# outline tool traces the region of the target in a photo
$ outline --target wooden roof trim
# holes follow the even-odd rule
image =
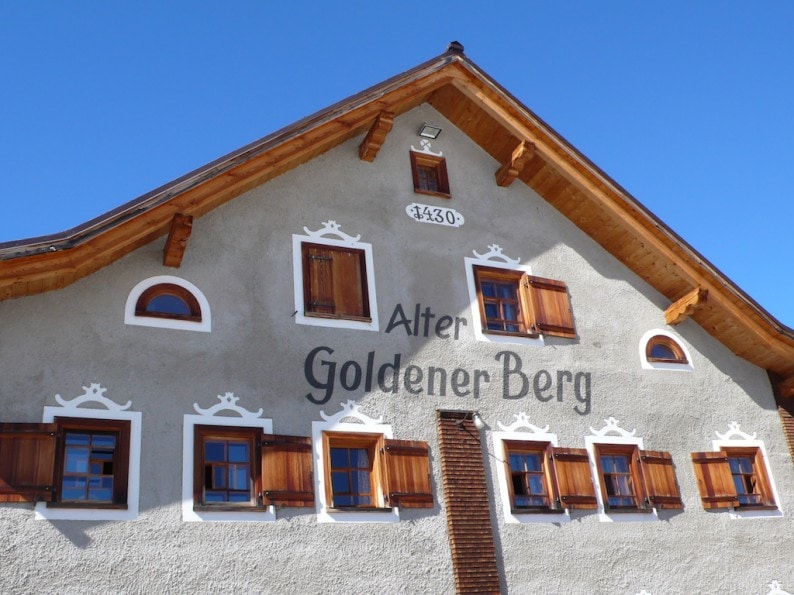
[[[394,123],[395,114],[391,112],[381,111],[376,118],[369,131],[362,142],[359,148],[359,155],[360,159],[370,162],[374,161]]]

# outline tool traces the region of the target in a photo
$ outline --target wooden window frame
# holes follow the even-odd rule
[[[128,501],[129,460],[130,456],[131,423],[127,420],[78,418],[68,417],[56,417],[55,422],[58,427],[58,437],[54,465],[54,484],[55,494],[53,500],[47,503],[47,507],[72,508],[109,509],[127,509]],[[83,432],[93,434],[113,434],[116,438],[116,444],[113,457],[113,498],[111,502],[100,502],[92,500],[78,501],[66,501],[62,499],[66,445],[66,436],[68,432]]]
[[[542,442],[510,440],[503,440],[504,456],[507,484],[511,507],[511,512],[515,514],[561,512],[557,505],[557,499],[553,465],[550,464],[553,448],[550,443]],[[517,473],[512,469],[510,459],[511,455],[525,455],[528,454],[540,454],[541,468],[539,473],[542,475],[546,501],[546,505],[534,505],[520,506],[516,504],[516,496],[513,476]]]
[[[754,445],[720,446],[719,450],[713,451],[691,453],[694,468],[703,507],[707,510],[716,510],[730,508],[740,512],[749,511],[776,511],[778,507],[762,448]],[[761,502],[757,504],[743,503],[736,487],[734,474],[730,467],[730,459],[740,457],[752,458],[753,473]]]
[[[689,363],[684,351],[677,341],[665,335],[657,334],[652,337],[647,341],[645,353],[646,360],[649,362],[677,364],[687,364]],[[657,345],[661,345],[669,349],[674,354],[674,358],[659,357],[655,357],[651,355],[653,348]]]
[[[202,323],[202,314],[200,305],[198,299],[186,288],[173,283],[159,283],[149,287],[141,293],[136,302],[135,307],[135,316],[185,321]],[[185,303],[190,311],[187,315],[153,311],[148,311],[147,308],[152,301],[161,296],[173,296]]]
[[[414,192],[448,199],[451,197],[446,161],[443,157],[410,151],[411,166]],[[437,182],[437,189],[428,188],[423,182],[420,173],[421,168],[433,171]]]
[[[365,250],[361,248],[353,248],[303,241],[301,245],[303,300],[304,316],[320,318],[348,320],[367,323],[372,322],[369,297],[368,275]],[[342,265],[334,264],[333,256],[315,256],[309,253],[313,250],[335,254],[353,255],[358,257],[358,273],[360,280],[360,286],[361,314],[355,314],[318,311],[322,307],[327,307],[339,310],[336,302],[343,300],[339,286],[334,283],[332,278],[331,283],[332,303],[318,304],[315,298],[320,299],[328,299],[324,296],[315,296],[313,291],[311,259],[331,258],[331,276]]]
[[[635,445],[595,444],[594,450],[596,467],[599,478],[599,482],[604,510],[609,513],[618,512],[651,512],[653,508],[648,505],[648,500],[645,493],[642,471],[639,456],[639,447]],[[607,474],[602,465],[602,456],[621,456],[626,458],[628,462],[628,474],[631,480],[632,490],[630,495],[621,497],[631,497],[635,504],[628,506],[614,506],[609,503],[610,494],[607,485]]]
[[[329,512],[353,510],[358,511],[365,511],[369,510],[380,511],[390,510],[392,508],[386,505],[384,496],[385,468],[383,461],[384,438],[383,434],[375,434],[343,432],[329,432],[323,431],[323,449],[325,480],[325,494]],[[335,505],[334,499],[330,450],[336,448],[366,448],[369,454],[370,466],[370,505]]]
[[[260,496],[262,488],[261,465],[261,453],[260,446],[262,429],[254,427],[236,427],[212,425],[195,425],[194,430],[194,436],[193,509],[199,511],[228,511],[251,510],[267,510],[262,504]],[[204,458],[204,445],[208,439],[246,441],[249,445],[250,458],[249,462],[250,488],[250,499],[246,502],[206,502],[204,498],[206,465]]]
[[[511,337],[536,338],[541,335],[576,339],[576,334],[573,316],[566,284],[560,281],[533,276],[524,271],[473,264],[473,275],[479,310],[481,330],[484,335],[498,335]],[[485,307],[487,301],[503,301],[496,298],[487,298],[483,295],[482,282],[491,282],[514,285],[516,294],[515,302],[518,311],[515,323],[524,330],[512,331],[504,329],[490,329]],[[506,326],[510,320],[499,318],[491,320]],[[549,299],[549,295],[557,296]]]

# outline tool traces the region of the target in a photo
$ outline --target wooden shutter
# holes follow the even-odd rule
[[[334,254],[334,298],[336,305],[335,314],[345,317],[369,317],[368,297],[366,293],[364,252],[360,250],[336,250]]]
[[[585,449],[565,448],[556,447],[551,449],[550,461],[554,469],[554,478],[556,485],[556,494],[562,508],[571,509],[597,509],[598,505],[591,473],[588,454]]]
[[[333,288],[333,252],[324,246],[312,244],[303,244],[304,287],[305,313],[313,313],[334,314],[336,310]]]
[[[384,449],[384,463],[386,467],[387,485],[387,494],[390,505],[405,508],[432,508],[434,504],[429,467],[429,448],[427,443],[422,441],[392,440],[386,439]]]
[[[262,500],[265,505],[276,505],[296,507],[313,507],[315,502],[312,468],[312,438],[305,437],[278,435],[262,435]]]
[[[303,243],[304,285],[305,313],[350,318],[370,318],[366,274],[364,250]]]
[[[54,490],[54,474],[58,427],[56,423],[44,424],[4,423],[0,425],[0,502],[21,502],[52,501]]]
[[[715,509],[735,507],[739,504],[726,452],[716,451],[718,452],[701,452],[691,453],[692,460],[699,490],[704,509]]]
[[[644,481],[646,495],[653,507],[660,509],[682,509],[683,505],[676,479],[673,461],[669,452],[640,450],[639,455],[640,464]]]
[[[570,338],[576,338],[576,335],[567,287],[565,283],[560,281],[531,276],[527,276],[528,291],[535,328],[533,332],[539,332],[546,335]]]

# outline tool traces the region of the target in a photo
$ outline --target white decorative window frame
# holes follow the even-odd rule
[[[640,361],[643,369],[666,370],[692,372],[694,369],[689,351],[681,339],[669,331],[662,329],[653,329],[644,333],[640,339],[638,346]],[[675,342],[685,355],[687,363],[655,362],[647,360],[647,346],[649,341],[654,337],[659,335],[664,336]]]
[[[723,434],[714,431],[718,438],[712,441],[712,447],[714,451],[719,451],[723,448],[758,448],[761,453],[765,470],[774,498],[777,509],[773,510],[733,509],[728,509],[730,518],[738,519],[755,518],[775,518],[783,516],[780,497],[769,465],[769,461],[763,440],[756,439],[756,434],[747,434],[740,429],[740,424],[734,421],[729,424],[728,431]]]
[[[472,251],[475,258],[465,257],[466,276],[470,299],[470,308],[472,315],[474,336],[476,340],[495,343],[516,344],[535,346],[543,346],[545,343],[542,335],[535,337],[525,337],[483,332],[483,322],[481,318],[480,306],[474,270],[474,266],[481,266],[500,269],[508,271],[517,271],[531,275],[531,270],[529,266],[520,264],[520,258],[512,259],[503,254],[502,249],[499,245],[491,244],[487,253],[479,254],[476,250]]]
[[[353,509],[341,511],[331,511],[326,495],[326,479],[323,432],[358,433],[389,439],[393,438],[391,425],[381,423],[383,418],[374,419],[360,412],[355,401],[349,400],[341,404],[342,411],[330,416],[320,411],[320,415],[325,421],[313,421],[312,426],[312,436],[314,452],[316,507],[318,523],[353,522],[369,523],[376,522],[399,522],[399,508],[395,507],[381,511],[357,511]],[[377,495],[378,506],[384,506],[383,486],[379,485]],[[342,421],[348,418],[352,418],[358,421],[353,423]]]
[[[275,506],[268,506],[266,511],[247,511],[243,509],[236,511],[224,511],[194,510],[194,482],[195,426],[199,425],[242,428],[256,428],[262,430],[262,434],[272,434],[272,419],[260,417],[264,411],[260,408],[257,412],[250,412],[237,404],[239,398],[228,392],[223,395],[217,395],[220,402],[206,409],[202,409],[194,402],[194,408],[198,414],[185,414],[183,425],[182,515],[183,522],[266,522],[275,520]],[[261,464],[261,461],[252,461],[252,464]],[[229,412],[238,415],[230,417]],[[217,415],[222,411],[226,415]]]
[[[209,302],[201,291],[193,284],[181,278],[169,275],[161,275],[148,278],[138,283],[129,293],[125,306],[125,313],[124,320],[125,324],[149,327],[206,332],[211,332],[211,314]],[[138,299],[143,292],[153,286],[166,283],[176,285],[191,293],[198,301],[201,311],[201,321],[193,321],[136,315],[135,310]]]
[[[340,231],[340,225],[332,220],[323,222],[323,228],[317,231],[312,231],[305,227],[303,229],[306,235],[293,234],[292,238],[293,246],[293,266],[295,321],[300,324],[325,327],[375,331],[379,331],[378,310],[376,296],[374,266],[371,244],[360,242],[360,235],[352,236]],[[366,278],[370,316],[370,321],[353,320],[341,318],[327,318],[319,316],[305,316],[303,277],[303,267],[302,246],[304,242],[330,246],[363,250],[365,259]]]
[[[510,480],[507,476],[507,463],[504,459],[505,453],[504,441],[535,443],[549,443],[554,447],[558,446],[557,434],[548,433],[549,426],[540,428],[530,423],[526,413],[522,412],[515,415],[515,421],[508,426],[497,422],[502,431],[492,432],[495,458],[502,463],[497,465],[497,472],[499,491],[506,523],[557,523],[571,521],[570,512],[566,509],[549,513],[527,512],[516,513],[512,508],[510,493],[508,484]],[[544,460],[544,468],[548,474],[548,462]]]
[[[595,486],[596,495],[598,503],[598,517],[601,522],[638,522],[658,520],[658,509],[654,508],[649,512],[619,512],[611,513],[606,510],[602,494],[602,479],[598,469],[598,456],[596,450],[597,444],[636,446],[640,451],[644,449],[642,438],[635,437],[636,429],[629,432],[618,426],[618,421],[613,416],[605,420],[605,426],[599,430],[589,427],[593,435],[585,437],[585,444],[590,459],[591,471]]]
[[[46,502],[37,503],[35,509],[35,519],[40,520],[75,520],[98,521],[120,521],[137,519],[139,512],[141,437],[142,416],[140,412],[129,411],[131,400],[122,406],[105,397],[106,388],[101,387],[99,383],[93,383],[88,387],[82,387],[85,393],[69,401],[56,394],[54,398],[61,406],[45,406],[43,412],[43,423],[53,423],[56,417],[77,418],[103,420],[130,421],[130,433],[127,492],[127,509],[75,507],[48,507]],[[105,407],[105,409],[89,408],[80,408],[86,402]]]

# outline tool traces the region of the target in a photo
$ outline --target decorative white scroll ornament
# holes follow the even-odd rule
[[[619,421],[613,417],[604,420],[606,425],[600,430],[596,430],[591,427],[590,428],[591,433],[596,436],[606,436],[608,433],[613,432],[626,438],[633,437],[636,433],[636,428],[629,432],[623,429],[618,426]]]
[[[342,410],[334,415],[327,415],[321,410],[320,415],[326,422],[333,423],[341,422],[345,417],[352,417],[357,419],[366,425],[377,425],[382,424],[382,415],[380,418],[374,419],[360,412],[358,408],[358,404],[353,400],[349,400],[341,404]]]
[[[341,240],[349,242],[358,242],[361,237],[360,235],[352,236],[340,231],[340,225],[333,220],[323,222],[323,228],[314,232],[304,226],[303,230],[309,237],[316,238],[324,237],[330,235],[335,235]]]
[[[417,149],[411,144],[411,150],[415,152],[419,152],[439,157],[443,156],[443,152],[440,151],[436,153],[431,150],[431,145],[430,141],[426,139],[422,139],[420,142],[421,149]]]
[[[755,433],[751,435],[744,432],[740,429],[740,424],[734,421],[729,424],[729,430],[724,434],[715,431],[715,434],[722,440],[756,440],[756,435]]]
[[[93,383],[88,387],[82,387],[85,393],[71,400],[65,400],[58,394],[54,395],[55,400],[64,408],[76,409],[81,405],[87,402],[93,402],[104,406],[109,410],[118,411],[122,411],[130,408],[132,404],[130,400],[123,406],[103,396],[107,390],[98,383]]]
[[[242,407],[237,405],[238,398],[232,392],[228,392],[223,395],[217,395],[220,402],[206,409],[200,408],[196,402],[193,407],[199,414],[207,416],[214,416],[221,411],[231,411],[239,414],[241,418],[255,419],[261,417],[263,413],[262,407],[256,412],[249,411]]]
[[[777,580],[771,581],[768,586],[768,591],[766,595],[792,595],[792,594],[782,589],[779,582]]]
[[[514,266],[520,264],[520,258],[513,259],[508,257],[502,253],[502,249],[499,245],[493,244],[488,246],[489,250],[486,254],[480,254],[476,251],[472,251],[477,258],[481,260],[496,260],[498,259],[507,264]]]
[[[500,422],[497,423],[503,431],[509,432],[513,432],[520,428],[524,428],[535,434],[544,434],[548,433],[549,428],[548,424],[545,428],[540,428],[529,422],[528,415],[524,412],[514,415],[515,421],[508,426],[506,426]]]

